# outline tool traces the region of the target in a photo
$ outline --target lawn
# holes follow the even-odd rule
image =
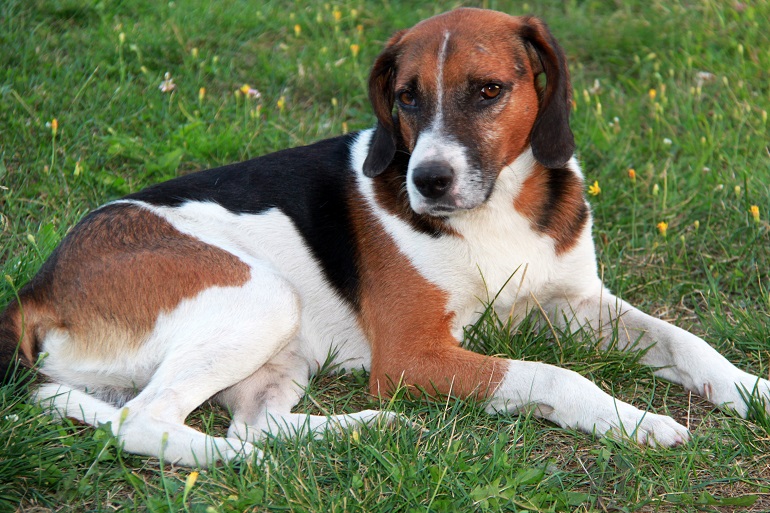
[[[513,330],[491,316],[467,332],[481,351],[558,364],[582,373],[627,402],[670,415],[691,428],[692,442],[670,450],[644,448],[563,430],[531,417],[489,417],[468,401],[429,402],[400,397],[385,405],[366,394],[366,374],[337,375],[331,367],[314,380],[299,410],[335,413],[382,407],[395,409],[424,429],[401,425],[381,431],[363,430],[318,440],[273,439],[265,444],[265,463],[248,461],[195,472],[120,452],[107,430],[51,421],[28,403],[15,384],[0,387],[0,511],[421,511],[770,511],[770,418],[739,419],[652,375],[633,355],[595,349],[595,345],[561,333],[558,344],[528,321]],[[370,126],[375,122],[365,93],[368,69],[391,32],[463,3],[352,0],[292,2],[104,0],[3,0],[0,4],[0,239],[0,309],[29,278],[71,226],[92,208],[157,181]],[[601,273],[612,290],[643,309],[703,336],[742,368],[766,377],[770,366],[770,2],[600,0],[530,3],[488,0],[482,5],[515,14],[538,14],[546,20],[569,56],[574,92],[573,127],[590,194]],[[224,433],[227,413],[207,405],[195,412],[189,422],[211,433]]]

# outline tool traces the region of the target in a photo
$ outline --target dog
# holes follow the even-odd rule
[[[268,433],[321,433],[358,424],[378,425],[398,418],[390,411],[368,411],[327,417],[292,413],[313,373],[330,354],[341,368],[369,370],[371,394],[389,396],[399,385],[432,394],[479,399],[489,413],[529,411],[560,426],[626,438],[657,447],[687,443],[688,429],[666,416],[646,412],[610,396],[576,372],[537,362],[512,360],[475,353],[462,346],[463,328],[478,319],[484,308],[477,299],[495,292],[494,310],[517,323],[533,312],[561,328],[590,327],[606,345],[645,352],[641,358],[660,376],[746,417],[745,390],[770,404],[770,383],[735,367],[699,337],[641,312],[606,290],[598,276],[589,205],[570,127],[571,87],[565,54],[542,20],[465,7],[439,15],[393,35],[372,67],[368,91],[377,120],[374,128],[163,182],[100,207],[78,223],[1,316],[0,337],[3,368],[38,365],[40,376],[32,397],[50,412],[94,425],[107,423],[126,451],[193,467],[260,453],[255,444]],[[211,397],[228,407],[233,417],[226,437],[212,437],[185,425],[185,418]]]

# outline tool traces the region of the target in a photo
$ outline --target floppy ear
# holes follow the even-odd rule
[[[529,54],[536,74],[541,70],[545,73],[546,79],[545,89],[542,94],[539,111],[530,134],[530,142],[535,159],[548,168],[557,168],[563,166],[573,155],[575,148],[574,138],[569,125],[569,119],[571,108],[571,90],[569,73],[564,52],[557,43],[544,22],[534,17],[524,17],[519,32],[524,41],[531,45],[536,55]]]
[[[377,119],[377,125],[371,140],[368,154],[363,165],[363,172],[368,177],[374,177],[382,173],[392,161],[396,151],[397,142],[392,111],[394,102],[393,80],[395,76],[396,64],[399,49],[398,44],[406,29],[392,36],[383,52],[379,55],[374,64],[369,79],[369,97]]]

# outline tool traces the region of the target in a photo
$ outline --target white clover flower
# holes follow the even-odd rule
[[[160,85],[159,88],[161,92],[166,93],[172,92],[176,86],[169,72],[164,73],[164,79]]]

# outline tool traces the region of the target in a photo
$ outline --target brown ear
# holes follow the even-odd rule
[[[546,84],[542,96],[539,110],[530,135],[530,140],[533,154],[537,161],[548,168],[562,167],[573,155],[575,148],[574,138],[569,125],[569,119],[571,108],[571,90],[569,73],[564,52],[557,43],[544,22],[534,17],[524,17],[519,32],[522,38],[534,48],[538,62],[533,62],[532,66],[536,73],[541,69],[546,75]]]
[[[374,177],[382,173],[392,161],[396,151],[397,142],[395,125],[392,112],[394,101],[393,81],[395,76],[397,58],[399,50],[398,43],[406,30],[402,30],[391,37],[384,51],[379,55],[374,64],[369,79],[369,97],[377,119],[377,125],[371,140],[368,154],[363,165],[363,173],[369,177]]]

